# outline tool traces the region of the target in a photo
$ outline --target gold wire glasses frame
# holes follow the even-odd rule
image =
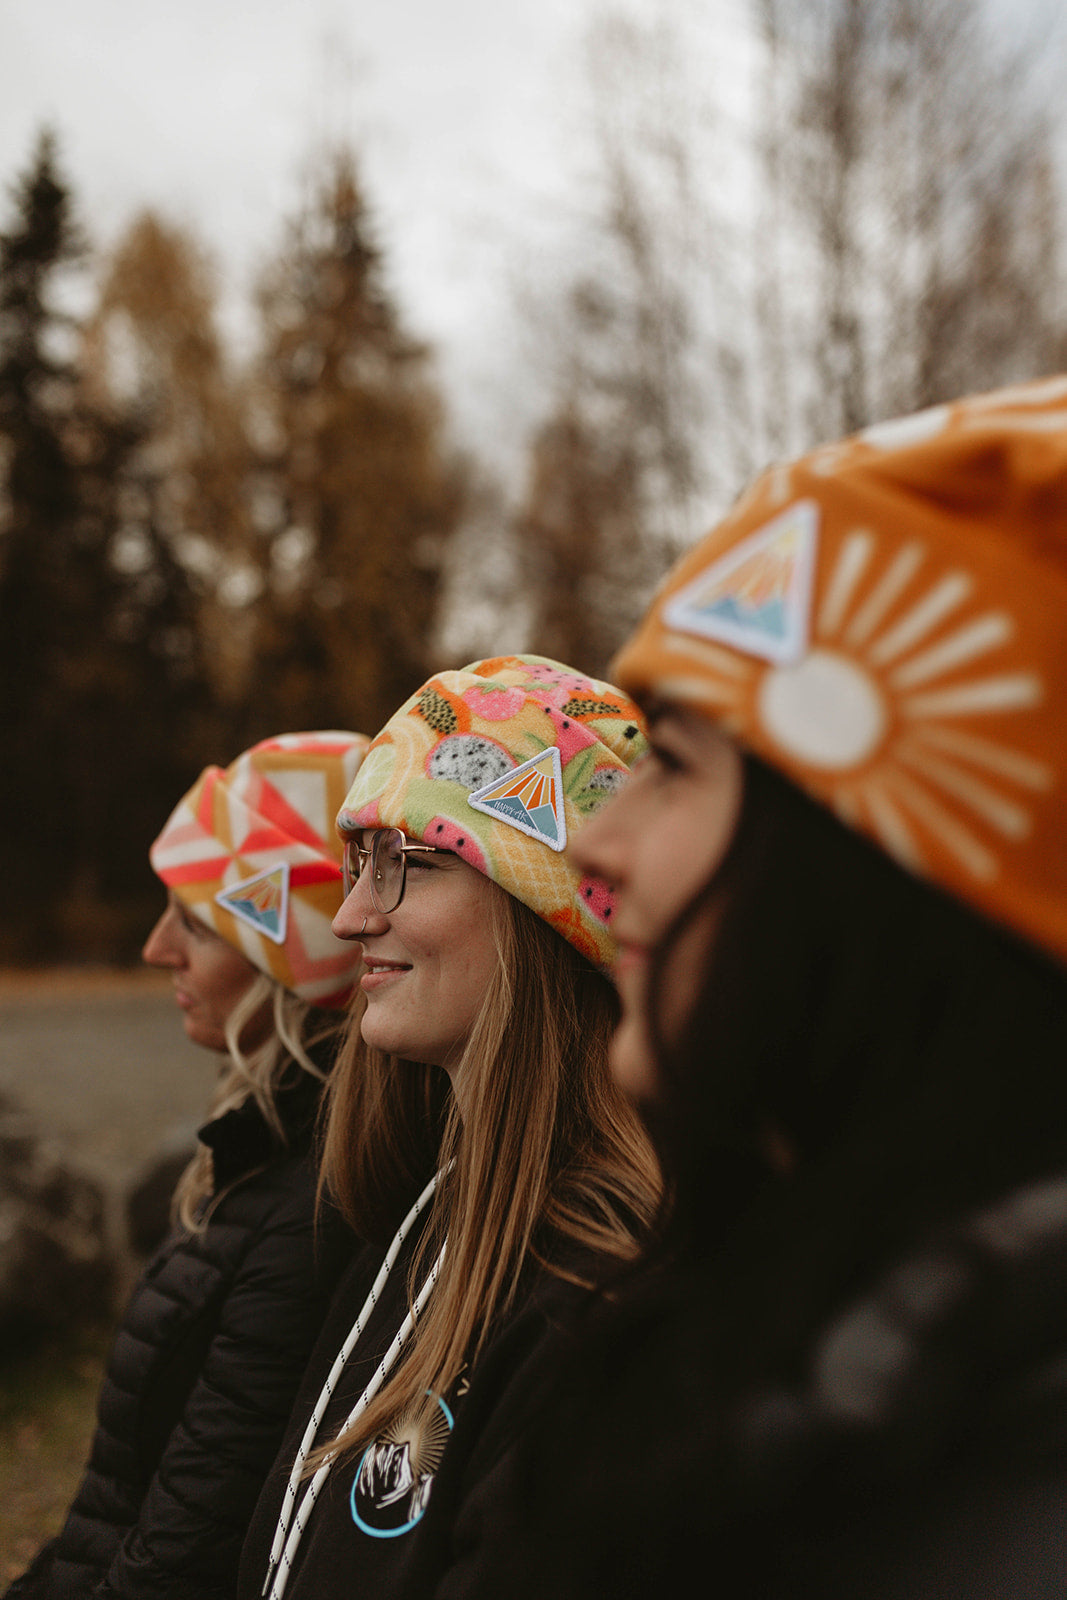
[[[397,828],[366,830],[373,833],[369,847],[362,844],[360,835],[351,835],[345,838],[342,863],[344,892],[346,898],[363,872],[369,859],[371,869],[370,892],[372,903],[380,913],[387,914],[398,907],[403,897],[406,884],[406,856],[410,853],[450,853],[433,846],[407,842],[402,831]]]

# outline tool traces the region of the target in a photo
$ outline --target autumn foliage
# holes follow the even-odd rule
[[[321,170],[260,288],[260,351],[241,369],[228,359],[217,329],[214,277],[206,255],[187,233],[148,213],[137,218],[100,266],[95,310],[79,323],[60,310],[63,274],[77,264],[82,248],[51,137],[44,137],[14,194],[14,217],[0,239],[0,532],[0,864],[7,890],[0,958],[113,957],[135,953],[159,895],[146,863],[149,842],[196,773],[270,732],[343,725],[372,734],[433,666],[432,645],[442,571],[464,500],[464,473],[449,445],[427,352],[406,335],[388,292],[353,160],[342,153]]]

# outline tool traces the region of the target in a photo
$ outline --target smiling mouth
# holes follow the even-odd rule
[[[366,992],[371,992],[380,986],[404,975],[411,970],[410,964],[377,960],[369,960],[364,956],[364,972],[360,979],[360,987]]]

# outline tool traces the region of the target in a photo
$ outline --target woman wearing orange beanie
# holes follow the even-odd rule
[[[1028,1600],[1062,1591],[1067,1485],[1067,378],[1059,378],[950,405],[877,428],[767,473],[669,577],[614,670],[649,715],[652,757],[573,845],[577,866],[614,882],[623,1021],[611,1048],[615,1077],[643,1102],[671,1182],[660,1247],[542,1405],[540,1430],[509,1464],[510,1515],[481,1507],[459,1537],[496,1539],[497,1565],[483,1548],[452,1595],[636,1596],[694,1572],[731,1595],[868,1600],[992,1595]]]

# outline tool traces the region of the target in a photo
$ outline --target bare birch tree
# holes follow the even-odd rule
[[[936,401],[1057,369],[1067,357],[1062,182],[1055,160],[1058,101],[1038,88],[1034,43],[1010,51],[992,35],[982,0],[745,0],[745,37],[693,32],[710,8],[678,3],[643,25],[621,11],[602,16],[588,37],[588,77],[595,162],[587,260],[561,301],[554,408],[532,447],[527,493],[520,520],[537,638],[568,639],[598,657],[623,635],[668,551],[696,535],[711,505],[723,503],[767,461]],[[559,599],[558,573],[570,572],[567,601]]]
[[[790,249],[777,251],[777,282],[764,285],[764,296],[778,302],[777,328],[794,327],[789,361],[761,343],[763,361],[785,371],[794,427],[804,443],[853,431],[871,421],[957,395],[1052,370],[1063,356],[1062,216],[1054,164],[1053,108],[1034,86],[1034,52],[1019,48],[1011,58],[991,36],[984,6],[969,0],[754,0],[753,11],[765,57],[756,121],[774,125],[774,139],[763,139],[763,177]]]

